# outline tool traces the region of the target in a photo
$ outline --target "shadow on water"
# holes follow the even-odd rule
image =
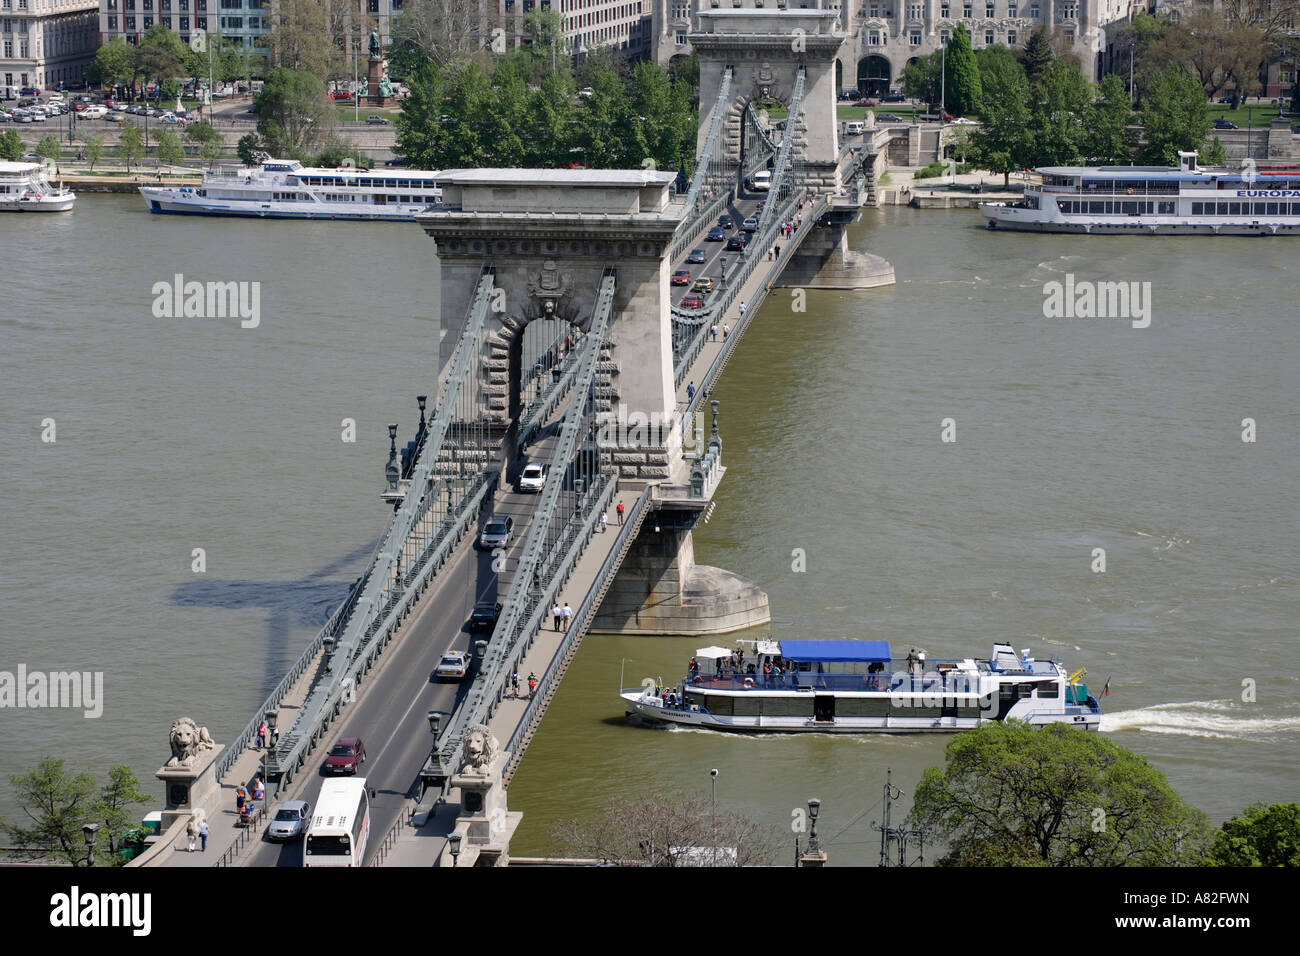
[[[334,611],[347,597],[353,580],[328,579],[345,568],[357,565],[369,557],[378,545],[377,539],[360,546],[300,580],[280,581],[222,579],[199,579],[179,585],[170,595],[169,604],[180,607],[235,609],[264,609],[268,615],[262,665],[251,672],[262,674],[265,692],[269,693],[302,649],[290,645],[290,631],[295,628],[317,630],[327,622]]]

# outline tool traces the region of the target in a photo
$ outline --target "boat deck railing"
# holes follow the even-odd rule
[[[980,674],[931,671],[914,674],[904,670],[868,674],[789,673],[778,675],[749,674],[745,673],[716,675],[702,674],[688,678],[684,684],[685,691],[800,691],[913,693],[980,694]]]

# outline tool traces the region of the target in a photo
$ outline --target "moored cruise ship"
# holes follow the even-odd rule
[[[681,684],[667,687],[649,679],[639,688],[620,691],[629,715],[652,721],[726,731],[881,733],[952,732],[973,728],[990,721],[1020,720],[1035,726],[1062,722],[1087,730],[1100,729],[1100,705],[1082,682],[1083,669],[1068,677],[1059,660],[1035,660],[1025,651],[1018,655],[1009,643],[996,643],[991,658],[931,660],[914,651],[903,659],[894,659],[887,641],[772,641],[742,642],[738,651],[714,646],[697,651]],[[746,658],[743,645],[752,644],[752,653]]]
[[[983,203],[980,207],[988,229],[1046,232],[1141,235],[1300,235],[1300,165],[1248,166],[1236,170],[1197,166],[1197,152],[1179,152],[1179,167],[1100,166],[1096,167],[1043,167],[1036,170],[1042,177],[1042,185],[1026,187],[1024,199],[1014,203]]]
[[[0,161],[0,211],[29,212],[58,212],[72,210],[76,197],[72,191],[62,186],[52,186],[46,178],[45,168],[39,163]]]
[[[298,161],[267,159],[258,167],[223,167],[206,172],[201,187],[153,186],[139,187],[152,212],[161,213],[272,218],[355,220],[413,220],[415,214],[441,201],[442,193],[436,182],[438,172],[403,169],[366,170],[349,167],[304,167]]]

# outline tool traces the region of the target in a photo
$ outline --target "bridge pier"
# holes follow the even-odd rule
[[[852,207],[833,211],[822,218],[803,241],[780,276],[778,284],[782,287],[852,290],[867,289],[896,283],[893,266],[884,258],[873,254],[849,250],[846,229],[859,212]]]

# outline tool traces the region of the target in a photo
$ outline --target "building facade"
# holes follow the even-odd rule
[[[85,68],[89,65],[98,47],[97,24],[98,0],[0,0],[0,74],[3,78],[6,96],[14,96],[23,88],[58,89],[60,84],[77,84],[83,81]]]
[[[824,8],[839,12],[838,28],[848,36],[838,58],[839,89],[855,88],[872,97],[900,87],[902,70],[911,60],[935,52],[945,45],[959,23],[964,24],[975,50],[994,45],[1020,47],[1039,25],[1054,29],[1071,47],[1086,74],[1098,77],[1105,43],[1101,24],[1115,20],[1129,7],[1129,0],[650,0],[655,6],[655,19],[661,26],[656,35],[655,61],[664,64],[691,52],[689,34],[697,28],[699,10],[726,7]]]
[[[563,32],[567,46],[575,62],[597,48],[607,48],[619,56],[634,60],[651,58],[654,48],[655,30],[651,14],[652,0],[484,0],[496,12],[491,21],[504,32],[502,37],[509,48],[526,44],[525,15],[534,9],[554,9],[563,16]]]

